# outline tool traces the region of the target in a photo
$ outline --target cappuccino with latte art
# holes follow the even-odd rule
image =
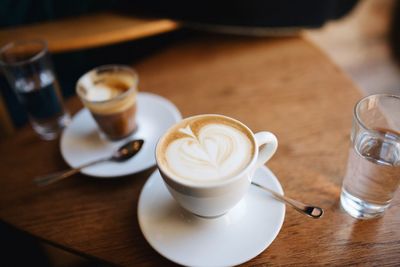
[[[169,130],[160,142],[157,151],[157,157],[165,172],[179,179],[185,180],[192,183],[198,183],[203,184],[219,182],[237,175],[248,166],[252,159],[255,151],[255,144],[251,136],[252,134],[249,129],[237,121],[227,117],[216,115],[204,115],[193,117],[182,121]]]
[[[181,207],[195,215],[208,218],[213,218],[225,214],[237,204],[245,195],[253,177],[254,171],[268,161],[276,151],[278,143],[274,134],[266,131],[254,133],[244,124],[234,119],[221,115],[205,114],[187,118],[173,126],[161,137],[156,148],[156,160],[159,171],[168,190]]]

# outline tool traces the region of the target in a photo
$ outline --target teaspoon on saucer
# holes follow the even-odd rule
[[[324,214],[324,210],[322,208],[315,206],[306,204],[282,195],[272,190],[253,181],[250,183],[270,193],[277,199],[290,205],[294,208],[299,212],[308,216],[315,219],[319,219]]]
[[[35,178],[34,181],[38,186],[43,186],[48,185],[71,176],[77,173],[84,168],[107,161],[120,162],[126,161],[138,153],[143,146],[144,140],[140,139],[136,140],[132,140],[128,142],[123,145],[110,156],[93,161],[68,170],[66,170]]]

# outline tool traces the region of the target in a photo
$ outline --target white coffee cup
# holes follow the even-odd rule
[[[181,207],[194,214],[203,217],[217,217],[226,213],[236,205],[245,195],[251,182],[255,170],[267,162],[274,154],[278,145],[277,139],[273,133],[263,131],[254,134],[247,126],[236,120],[226,116],[214,114],[205,114],[187,118],[173,126],[160,138],[156,148],[156,157],[157,165],[166,186],[171,194]],[[190,137],[186,137],[174,138],[185,132],[189,124],[199,122],[197,127],[199,132],[207,128],[212,136],[212,128],[218,129],[219,133],[225,129],[233,128],[237,133],[232,132],[232,136],[236,137],[237,144],[242,147],[244,143],[250,143],[253,149],[246,156],[248,159],[237,172],[220,180],[208,181],[186,179],[170,169],[169,164],[166,160],[168,145],[175,141]],[[242,159],[242,155],[238,155]]]

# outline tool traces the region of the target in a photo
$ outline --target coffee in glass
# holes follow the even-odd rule
[[[130,135],[135,131],[137,127],[135,119],[136,109],[136,100],[138,81],[138,77],[135,71],[128,66],[116,65],[106,65],[94,69],[83,75],[79,80],[77,84],[77,93],[84,104],[90,111],[93,117],[96,121],[103,134],[110,140],[118,140],[126,137]]]

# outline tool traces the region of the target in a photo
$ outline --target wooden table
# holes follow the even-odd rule
[[[280,180],[287,195],[320,205],[326,209],[326,215],[320,220],[309,219],[288,208],[283,226],[279,235],[267,250],[244,265],[335,265],[339,266],[355,264],[376,265],[400,265],[400,199],[398,193],[384,218],[371,221],[358,221],[349,216],[340,209],[338,200],[347,157],[352,109],[355,102],[361,95],[349,79],[315,47],[301,38],[259,39],[232,37],[200,36],[171,46],[136,65],[141,78],[140,90],[162,95],[176,104],[184,116],[205,113],[221,113],[241,120],[255,131],[268,130],[277,134],[280,144],[277,155],[267,164]],[[38,188],[31,183],[34,176],[62,169],[67,167],[60,155],[57,141],[51,142],[39,141],[30,128],[26,127],[11,138],[1,142],[0,183],[0,219],[30,234],[66,250],[114,264],[126,266],[160,266],[172,264],[154,251],[145,240],[139,229],[137,218],[137,204],[140,191],[148,176],[153,172],[154,168],[126,178],[113,180],[101,180],[80,176],[43,188]],[[68,102],[71,111],[76,112],[81,106],[75,97]]]

